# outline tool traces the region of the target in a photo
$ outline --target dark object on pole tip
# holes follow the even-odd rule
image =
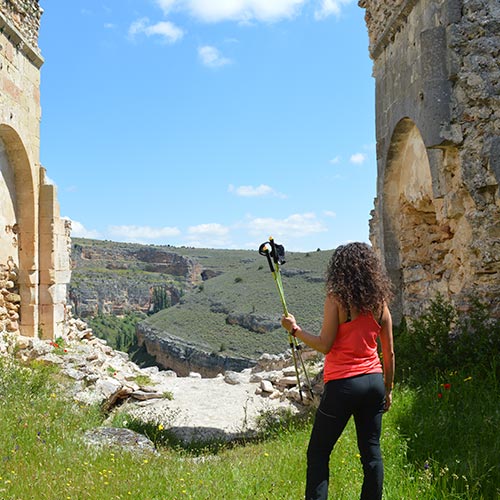
[[[273,263],[278,266],[285,264],[285,249],[283,245],[276,244],[273,238],[271,236],[268,241],[261,244],[259,248],[259,254],[265,256],[266,256],[271,272],[275,273],[275,268],[273,265]],[[268,244],[271,248],[269,251]]]

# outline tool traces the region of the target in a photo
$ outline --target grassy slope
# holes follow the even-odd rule
[[[279,295],[266,260],[255,251],[202,250],[180,249],[200,261],[205,267],[223,273],[206,281],[199,287],[185,295],[181,304],[153,315],[145,321],[156,329],[165,331],[211,350],[252,357],[257,357],[264,352],[273,353],[282,352],[287,346],[286,336],[279,326],[282,307]],[[321,325],[324,295],[323,276],[331,251],[307,253],[291,253],[287,255],[287,263],[282,266],[282,277],[286,301],[289,311],[295,314],[303,327],[317,332]],[[263,316],[275,321],[278,328],[268,333],[256,333],[238,325],[231,325],[226,322],[227,313]]]
[[[29,370],[7,363],[0,358],[0,448],[2,452],[0,463],[0,499],[5,500],[44,500],[65,499],[114,500],[118,499],[177,500],[183,499],[200,500],[298,500],[303,498],[307,444],[311,423],[290,428],[284,427],[260,442],[220,449],[218,453],[200,450],[201,456],[162,446],[163,429],[150,435],[158,445],[158,456],[127,453],[119,449],[95,449],[85,446],[82,437],[84,431],[103,424],[105,417],[94,408],[87,408],[68,401],[59,385],[61,377],[54,368],[36,364]],[[441,380],[425,383],[418,389],[396,386],[392,411],[385,415],[382,442],[385,464],[385,500],[495,500],[500,496],[498,456],[500,443],[498,429],[499,387],[493,373],[487,380],[473,377],[468,373],[456,373],[443,381],[452,384],[443,399],[437,397]],[[332,453],[330,497],[340,500],[358,499],[362,475],[352,420]]]

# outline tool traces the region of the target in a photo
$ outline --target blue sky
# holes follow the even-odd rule
[[[57,2],[40,0],[43,8],[39,44],[45,61],[41,75],[41,162],[57,188],[62,215],[73,220],[73,236],[146,243],[221,248],[256,248],[271,235],[289,250],[302,251],[331,248],[351,240],[368,241],[368,224],[376,188],[374,84],[363,10],[352,0],[76,0]]]

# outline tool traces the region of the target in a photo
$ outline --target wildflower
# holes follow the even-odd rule
[[[164,426],[161,424],[158,425],[158,430],[160,431],[164,430]]]
[[[430,469],[428,468],[430,467],[428,462],[426,461],[424,464],[424,469],[426,470]]]
[[[464,382],[468,382],[468,381],[472,380],[472,376],[470,376],[464,379]]]
[[[356,455],[356,458],[360,459],[361,457],[361,456],[358,452]]]
[[[442,393],[438,393],[438,395],[437,395],[440,400],[442,397]]]
[[[443,388],[446,390],[450,390],[451,388],[451,384],[449,383],[445,383],[444,385],[443,383]]]

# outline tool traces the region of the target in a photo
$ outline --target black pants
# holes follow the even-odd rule
[[[385,396],[385,389],[382,374],[366,374],[360,376],[330,381],[326,384],[320,405],[317,411],[307,451],[307,467],[306,500],[326,500],[328,495],[329,469],[329,460],[332,449],[343,431],[350,417],[354,415],[358,446],[363,466],[364,478],[360,500],[378,500],[382,499],[383,473],[383,464],[380,447],[380,438]]]

